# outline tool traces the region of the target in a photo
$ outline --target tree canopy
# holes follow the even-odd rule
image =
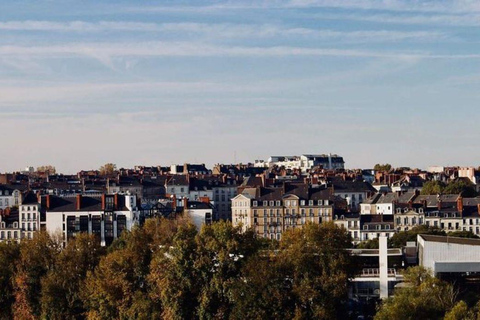
[[[387,172],[391,170],[392,169],[392,165],[388,163],[384,164],[375,164],[374,169],[376,171],[385,171]]]
[[[349,233],[331,223],[321,225],[307,224],[304,228],[288,230],[281,241],[258,239],[253,231],[242,231],[227,221],[204,226],[199,232],[187,219],[172,219],[147,219],[144,225],[125,232],[107,248],[100,247],[98,239],[92,235],[80,234],[62,247],[57,239],[39,231],[32,240],[26,239],[20,244],[0,244],[0,260],[2,267],[0,274],[0,319],[241,319],[328,319],[344,317],[347,299],[347,285],[355,270],[352,258],[345,249],[351,245]]]
[[[405,285],[401,288],[397,288],[394,296],[389,298],[383,302],[375,316],[375,320],[379,320],[428,319],[443,319],[447,313],[452,310],[456,303],[458,293],[453,285],[434,277],[431,272],[421,267],[412,267],[407,269],[404,275]]]

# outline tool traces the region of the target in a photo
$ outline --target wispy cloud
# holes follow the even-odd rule
[[[160,24],[154,23],[128,22],[111,22],[107,21],[93,22],[78,21],[66,22],[40,21],[9,21],[0,23],[0,30],[13,31],[65,32],[86,33],[113,32],[155,32],[168,34],[172,33],[196,37],[200,35],[208,37],[234,38],[303,37],[341,41],[360,42],[378,42],[408,40],[435,40],[448,38],[445,33],[432,31],[412,31],[378,30],[341,31],[326,29],[317,29],[300,27],[294,28],[289,28],[276,25],[264,24],[235,24],[225,23],[221,24],[209,23],[164,23]]]
[[[312,14],[307,14],[311,17],[317,17],[321,19],[332,19],[346,21],[344,20],[359,21],[364,21],[385,24],[384,23],[402,25],[422,25],[445,26],[456,26],[473,27],[480,26],[480,14],[473,13],[465,14],[410,14],[406,15],[386,14],[355,14],[333,13],[326,14],[318,13]]]
[[[300,0],[246,1],[245,0],[220,4],[218,3],[205,3],[194,6],[189,5],[153,6],[131,6],[124,9],[127,11],[141,13],[164,13],[183,12],[208,13],[223,12],[233,10],[250,10],[273,9],[296,9],[319,8],[354,9],[368,11],[420,12],[438,12],[459,13],[480,12],[480,3],[475,1],[463,0],[448,0],[444,1],[430,0],[324,0]]]
[[[366,58],[389,58],[406,60],[431,59],[480,59],[480,54],[434,54],[427,52],[412,52],[382,51],[347,49],[317,48],[285,46],[257,47],[247,46],[225,46],[188,42],[130,42],[126,43],[76,43],[67,45],[37,46],[0,46],[0,57],[11,57],[16,59],[20,56],[34,58],[52,58],[81,56],[93,58],[111,68],[112,58],[119,57],[212,57],[217,56],[236,57],[315,56],[347,57]]]
[[[82,44],[76,43],[68,45],[36,46],[0,46],[0,56],[35,56],[40,57],[81,56],[89,56],[95,58],[99,56],[115,57],[130,56],[150,57],[159,56],[195,56],[199,57],[214,56],[255,56],[259,57],[284,56],[331,56],[354,57],[414,58],[443,57],[438,55],[431,55],[423,53],[402,53],[347,49],[310,48],[306,47],[279,46],[269,47],[226,46],[208,45],[199,43],[185,42],[148,42],[138,43],[130,42],[128,43],[86,43]],[[451,56],[444,57],[475,58],[480,55],[473,55]]]

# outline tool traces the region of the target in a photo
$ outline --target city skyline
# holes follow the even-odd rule
[[[54,165],[59,172],[72,173],[84,169],[96,169],[109,161],[121,167],[180,163],[244,163],[274,155],[312,153],[337,153],[345,158],[347,168],[369,168],[378,163],[425,168],[431,165],[478,166],[479,151],[476,147],[480,75],[480,44],[477,31],[480,25],[480,5],[469,1],[367,1],[296,0],[290,1],[174,1],[132,3],[128,1],[93,2],[53,1],[42,3],[27,1],[0,3],[0,116],[5,130],[1,153],[1,172],[16,171],[28,166]]]

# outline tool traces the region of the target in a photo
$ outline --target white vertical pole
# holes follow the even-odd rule
[[[387,236],[379,236],[379,263],[380,285],[380,299],[384,299],[388,298],[388,255]]]

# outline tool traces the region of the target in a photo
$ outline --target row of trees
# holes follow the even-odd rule
[[[0,244],[0,319],[239,319],[330,319],[346,317],[347,285],[356,268],[351,257],[344,249],[350,246],[350,238],[347,232],[331,224],[311,225],[285,233],[284,238],[274,246],[272,242],[256,238],[253,232],[242,232],[225,221],[204,227],[200,232],[186,220],[149,219],[144,225],[124,234],[107,249],[100,247],[94,236],[82,234],[62,248],[57,240],[44,233],[37,233],[33,240],[26,240],[19,244]]]
[[[393,235],[388,241],[388,247],[395,248],[400,248],[406,246],[407,242],[417,242],[417,234],[427,234],[434,235],[458,237],[467,238],[480,238],[471,231],[454,231],[447,233],[443,230],[439,228],[425,225],[418,225],[407,231],[398,232]],[[362,242],[356,247],[366,249],[378,249],[379,245],[378,238],[375,238],[370,240]]]

